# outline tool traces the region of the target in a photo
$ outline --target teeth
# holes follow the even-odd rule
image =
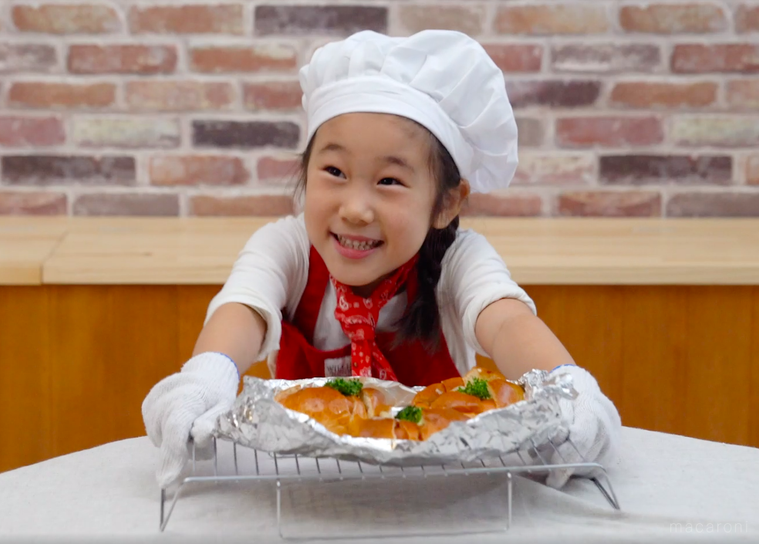
[[[337,237],[340,244],[345,247],[357,250],[366,251],[372,249],[380,244],[376,241],[365,242],[361,241],[362,242],[350,240],[342,236],[338,235]]]

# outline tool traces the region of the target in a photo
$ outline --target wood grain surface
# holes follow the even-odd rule
[[[0,448],[0,471],[112,441],[144,434],[140,406],[149,389],[163,377],[176,371],[190,355],[205,316],[207,305],[220,286],[66,285],[32,287],[12,286],[0,287],[0,320],[5,327],[0,348],[0,424],[4,436],[14,437],[10,447]],[[731,443],[759,446],[759,286],[540,286],[528,287],[542,317],[567,347],[577,363],[589,369],[618,408],[625,425]],[[259,362],[248,374],[267,377],[266,365]]]
[[[759,220],[753,219],[633,219],[533,219],[465,218],[461,224],[482,233],[503,257],[516,281],[524,285],[759,285]],[[72,220],[65,236],[44,263],[43,282],[50,284],[221,284],[226,280],[233,262],[249,237],[271,219],[263,218],[230,219],[206,218],[136,218],[126,219],[80,218]]]
[[[0,285],[39,285],[42,281],[42,267],[66,233],[69,223],[68,218],[46,217],[1,217],[0,222]]]

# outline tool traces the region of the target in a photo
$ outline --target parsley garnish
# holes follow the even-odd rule
[[[337,378],[326,383],[325,386],[333,388],[346,396],[360,396],[363,386],[360,380],[356,379],[346,380],[342,378]]]
[[[486,380],[479,378],[474,378],[467,383],[465,387],[456,389],[459,391],[474,396],[482,400],[492,399],[491,395],[488,389],[488,384]]]
[[[399,420],[406,420],[418,424],[421,422],[422,414],[421,408],[414,406],[407,406],[397,413],[398,414],[394,417]]]

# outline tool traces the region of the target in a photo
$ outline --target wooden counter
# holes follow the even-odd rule
[[[39,285],[42,281],[42,267],[66,232],[69,222],[64,218],[37,218],[33,220],[23,217],[9,217],[0,219],[0,285]]]
[[[45,262],[43,269],[43,282],[48,284],[129,285],[187,285],[224,284],[237,255],[252,234],[272,219],[199,219],[133,218],[113,219],[89,218],[72,220],[66,235],[55,251]]]
[[[17,438],[12,448],[0,447],[0,471],[114,440],[145,434],[139,406],[152,385],[177,369],[190,355],[211,298],[219,289],[247,238],[268,219],[80,219],[5,218],[0,222],[0,429]],[[759,220],[585,220],[469,218],[463,224],[484,234],[503,256],[515,278],[535,300],[540,317],[551,327],[580,365],[589,369],[618,407],[625,425],[759,447]],[[266,375],[264,365],[254,365],[251,374]]]
[[[485,235],[507,262],[515,280],[524,285],[546,284],[555,285],[725,285],[736,284],[759,285],[759,220],[685,220],[563,219],[547,220],[525,219],[469,218],[462,224]],[[222,284],[227,278],[232,262],[251,234],[269,220],[265,218],[247,219],[92,219],[71,219],[66,235],[44,263],[43,282],[50,284]]]

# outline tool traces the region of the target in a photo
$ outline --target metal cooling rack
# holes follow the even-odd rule
[[[547,474],[554,470],[565,468],[586,469],[591,476],[580,476],[592,481],[613,509],[621,510],[605,468],[597,462],[550,464],[544,454],[555,452],[564,460],[556,445],[551,441],[539,448],[533,441],[530,447],[509,457],[509,461],[518,461],[522,464],[507,463],[502,456],[472,462],[440,465],[419,465],[408,467],[400,467],[339,460],[334,458],[318,458],[295,455],[279,455],[259,451],[233,443],[234,474],[219,474],[217,441],[213,439],[213,476],[196,476],[195,445],[192,448],[192,475],[184,478],[171,499],[167,498],[165,489],[161,489],[160,506],[160,531],[165,529],[182,491],[192,484],[205,482],[276,481],[276,514],[278,535],[285,540],[292,540],[282,531],[282,484],[286,482],[307,482],[311,481],[328,482],[351,480],[359,481],[466,476],[478,474],[505,474],[507,481],[507,512],[505,528],[480,531],[488,533],[509,530],[512,520],[513,474]],[[238,448],[252,453],[255,466],[249,473],[241,473],[238,461]],[[406,533],[405,536],[434,536],[442,533]],[[583,457],[572,442],[568,441],[582,459]],[[165,507],[168,500],[172,500],[167,512]],[[356,538],[355,533],[342,538]],[[473,534],[473,531],[466,531],[458,534]],[[381,535],[380,538],[400,535]],[[330,536],[331,540],[341,536]],[[446,535],[456,534],[446,531]]]

